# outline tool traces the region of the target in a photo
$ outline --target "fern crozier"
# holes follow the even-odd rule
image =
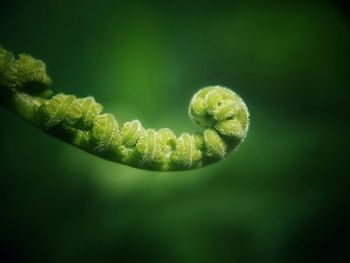
[[[191,99],[188,111],[190,119],[205,130],[201,132],[183,133],[178,137],[170,129],[166,128],[157,130],[144,128],[139,120],[134,120],[120,125],[112,114],[104,113],[102,105],[96,102],[93,97],[79,98],[73,95],[59,93],[53,96],[50,89],[51,79],[47,74],[45,65],[42,61],[34,59],[29,55],[21,54],[18,59],[10,52],[0,47],[0,104],[7,108],[42,130],[66,142],[102,158],[142,169],[159,171],[186,170],[201,167],[226,158],[246,137],[249,124],[249,112],[243,100],[234,92],[227,88],[219,86],[209,86],[199,90]]]

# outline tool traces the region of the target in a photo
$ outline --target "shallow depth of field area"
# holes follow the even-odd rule
[[[298,2],[223,1],[194,3],[186,1],[128,1],[124,3],[115,1],[23,1],[13,0],[1,5],[0,44],[16,53],[26,52],[46,62],[48,72],[53,80],[53,90],[83,97],[91,95],[121,122],[138,119],[147,127],[160,128],[169,127],[179,135],[183,132],[199,130],[188,117],[187,111],[190,98],[200,88],[210,85],[222,85],[233,89],[243,98],[249,108],[251,119],[248,135],[238,150],[221,162],[199,169],[181,172],[155,172],[145,171],[103,160],[64,143],[38,130],[5,109],[0,108],[0,262],[7,262],[310,262],[344,262],[350,259],[346,249],[349,239],[349,124],[348,119],[350,22],[349,13],[340,1]]]

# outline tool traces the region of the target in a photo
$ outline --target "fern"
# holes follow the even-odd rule
[[[185,170],[201,167],[223,159],[236,148],[246,137],[249,124],[249,114],[246,106],[242,99],[232,90],[219,86],[212,86],[201,89],[191,99],[188,112],[192,120],[204,129],[204,132],[188,133],[182,133],[178,138],[168,127],[159,130],[145,129],[139,121],[135,120],[119,125],[114,116],[108,113],[103,113],[103,107],[93,97],[79,98],[61,93],[52,96],[52,92],[49,88],[51,84],[51,80],[46,71],[45,65],[42,61],[34,59],[29,55],[21,54],[17,60],[13,54],[0,47],[0,104],[14,112],[40,129],[64,141],[95,155],[106,159],[138,168],[158,171]]]

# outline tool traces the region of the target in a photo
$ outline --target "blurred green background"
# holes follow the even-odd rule
[[[253,1],[203,1],[197,4],[186,1],[129,1],[125,2],[88,0],[84,1],[24,1],[14,0],[1,3],[0,44],[15,53],[26,52],[45,61],[54,83],[53,90],[82,96],[93,95],[120,123],[137,118],[147,127],[157,128],[168,127],[179,133],[199,129],[187,118],[187,107],[192,94],[203,86],[219,84],[233,89],[242,96],[250,109],[251,123],[247,139],[238,151],[225,160],[206,168],[185,172],[163,173],[142,171],[100,159],[61,142],[39,131],[4,109],[0,109],[1,136],[0,161],[0,262],[290,262],[344,262],[349,259],[350,227],[349,164],[349,71],[350,21],[346,5],[336,1],[301,2]]]

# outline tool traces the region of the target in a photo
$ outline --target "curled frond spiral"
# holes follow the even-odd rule
[[[142,169],[159,171],[186,170],[201,167],[223,159],[236,148],[246,137],[249,124],[249,115],[247,107],[241,98],[232,90],[219,86],[210,86],[199,90],[192,98],[188,110],[190,117],[194,122],[205,130],[201,132],[183,133],[177,137],[174,132],[167,128],[157,130],[144,128],[138,119],[120,125],[112,114],[104,113],[101,104],[97,103],[93,97],[79,98],[61,93],[51,96],[52,92],[49,88],[51,80],[46,71],[45,64],[41,61],[35,59],[28,55],[22,54],[17,60],[13,54],[0,47],[0,103],[44,131],[75,146],[102,158]]]

